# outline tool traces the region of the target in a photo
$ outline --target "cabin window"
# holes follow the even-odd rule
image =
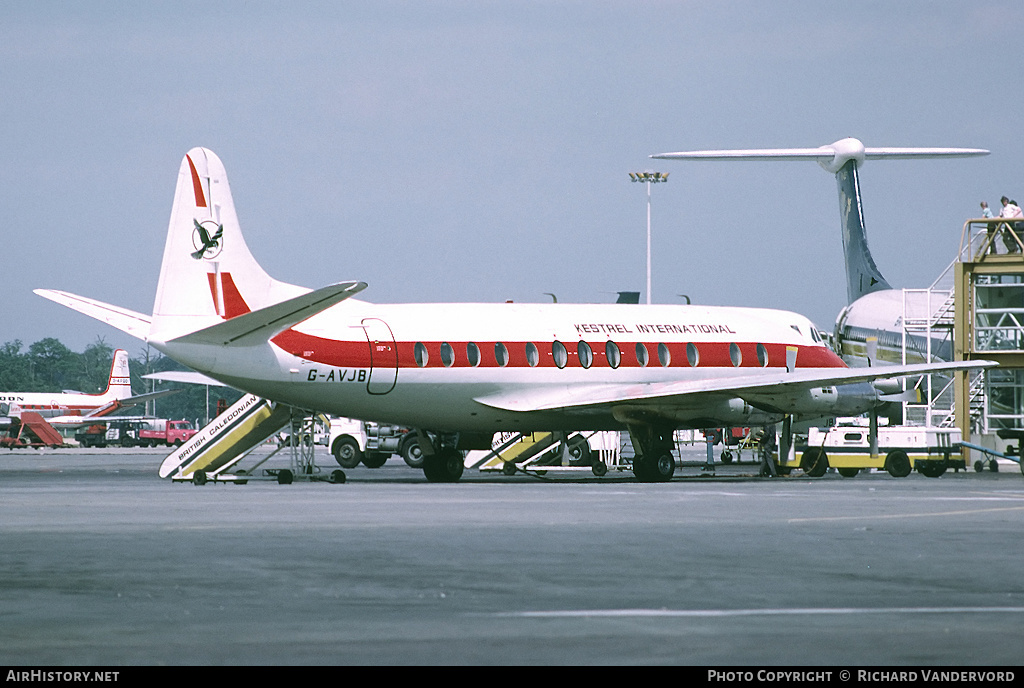
[[[660,364],[664,367],[668,367],[671,362],[671,354],[666,344],[660,343],[658,346],[658,357]]]
[[[688,362],[691,367],[698,367],[700,359],[699,351],[696,345],[692,342],[687,344],[687,358]]]
[[[757,354],[759,365],[762,367],[767,367],[769,363],[768,353],[767,349],[764,344],[759,343],[757,346]]]
[[[525,346],[526,357],[528,364],[532,367],[536,367],[539,362],[539,352],[535,344],[529,341]]]
[[[414,357],[416,362],[419,367],[426,367],[429,358],[426,346],[421,342],[417,342],[414,347]]]
[[[742,353],[739,346],[735,343],[731,343],[729,349],[730,359],[734,367],[739,367],[742,363]]]
[[[507,348],[503,343],[497,342],[494,347],[495,359],[497,364],[502,367],[508,366],[509,361],[509,357]]]
[[[476,343],[470,342],[467,345],[467,359],[470,365],[474,367],[479,366],[481,359],[480,349]]]
[[[449,342],[442,342],[440,350],[440,355],[442,363],[445,367],[451,367],[455,361],[455,353],[453,348]]]
[[[552,345],[552,356],[555,363],[558,368],[564,368],[567,364],[567,351],[564,345],[559,341],[555,340]]]
[[[649,360],[649,354],[645,344],[638,342],[635,348],[636,356],[638,364],[642,367],[647,367]]]
[[[610,340],[606,342],[605,351],[606,356],[609,366],[614,369],[618,368],[621,362],[621,355],[619,347],[612,341]]]
[[[580,362],[583,368],[590,368],[593,362],[593,353],[591,347],[585,341],[579,341],[577,349]]]

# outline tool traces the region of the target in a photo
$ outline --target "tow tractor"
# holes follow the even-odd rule
[[[807,446],[800,457],[799,466],[810,477],[820,477],[832,466],[844,477],[855,477],[861,470],[870,469],[886,470],[892,477],[906,477],[915,469],[927,477],[939,477],[949,468],[960,470],[966,467],[962,452],[962,437],[959,428],[921,427],[903,426],[879,427],[877,431],[877,452],[871,453],[870,428],[855,426],[838,426],[830,428],[809,428]],[[779,466],[784,469],[792,467]]]

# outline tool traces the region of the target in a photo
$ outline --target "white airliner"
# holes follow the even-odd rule
[[[808,318],[781,310],[680,305],[474,304],[375,304],[352,298],[368,285],[354,280],[312,290],[273,280],[253,258],[243,238],[222,161],[209,150],[195,147],[182,159],[152,317],[61,291],[37,290],[40,295],[104,321],[142,339],[178,362],[231,386],[276,402],[336,415],[410,426],[438,437],[437,444],[424,446],[424,472],[430,481],[458,481],[463,469],[462,449],[489,448],[494,432],[628,429],[638,453],[633,470],[640,481],[665,481],[673,476],[672,431],[678,429],[776,423],[790,414],[800,417],[859,414],[877,405],[882,395],[869,383],[877,378],[988,366],[989,362],[958,362],[851,370],[821,341]]]
[[[839,195],[842,234],[847,281],[848,304],[838,316],[835,328],[836,347],[844,361],[852,366],[865,366],[875,362],[885,364],[903,362],[903,332],[904,300],[902,290],[893,289],[877,268],[867,244],[859,182],[859,169],[866,160],[972,157],[988,155],[988,150],[963,148],[926,148],[866,147],[856,138],[846,138],[818,148],[723,150],[692,151],[656,154],[651,158],[694,160],[751,160],[814,161],[836,176]],[[933,336],[931,346],[924,336],[907,333],[907,362],[927,362],[929,351],[933,360],[952,360],[952,346],[948,339]]]
[[[16,414],[20,411],[33,411],[38,413],[52,425],[82,425],[85,421],[99,418],[139,402],[150,396],[133,397],[131,387],[128,354],[124,349],[115,351],[106,390],[99,394],[88,394],[77,392],[49,393],[0,392],[0,404],[7,404],[11,412]]]

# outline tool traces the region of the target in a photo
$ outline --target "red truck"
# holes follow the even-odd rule
[[[93,447],[120,446],[124,447],[145,446],[180,446],[198,432],[188,420],[153,419],[142,420],[112,420],[105,423],[97,423],[76,434],[76,439],[82,447]]]
[[[161,445],[172,446],[179,446],[188,440],[198,432],[193,426],[191,422],[186,420],[172,420],[156,419],[150,422],[151,428],[140,428],[137,433],[139,445],[155,447]]]

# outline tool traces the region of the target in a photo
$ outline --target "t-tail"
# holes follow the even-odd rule
[[[660,159],[716,160],[813,160],[836,176],[838,191],[849,304],[867,294],[892,288],[876,266],[868,246],[859,183],[858,169],[869,159],[900,159],[954,157],[970,157],[986,155],[990,152],[982,149],[948,148],[866,148],[858,139],[846,138],[818,148],[726,150],[694,151],[656,154],[650,157]]]

